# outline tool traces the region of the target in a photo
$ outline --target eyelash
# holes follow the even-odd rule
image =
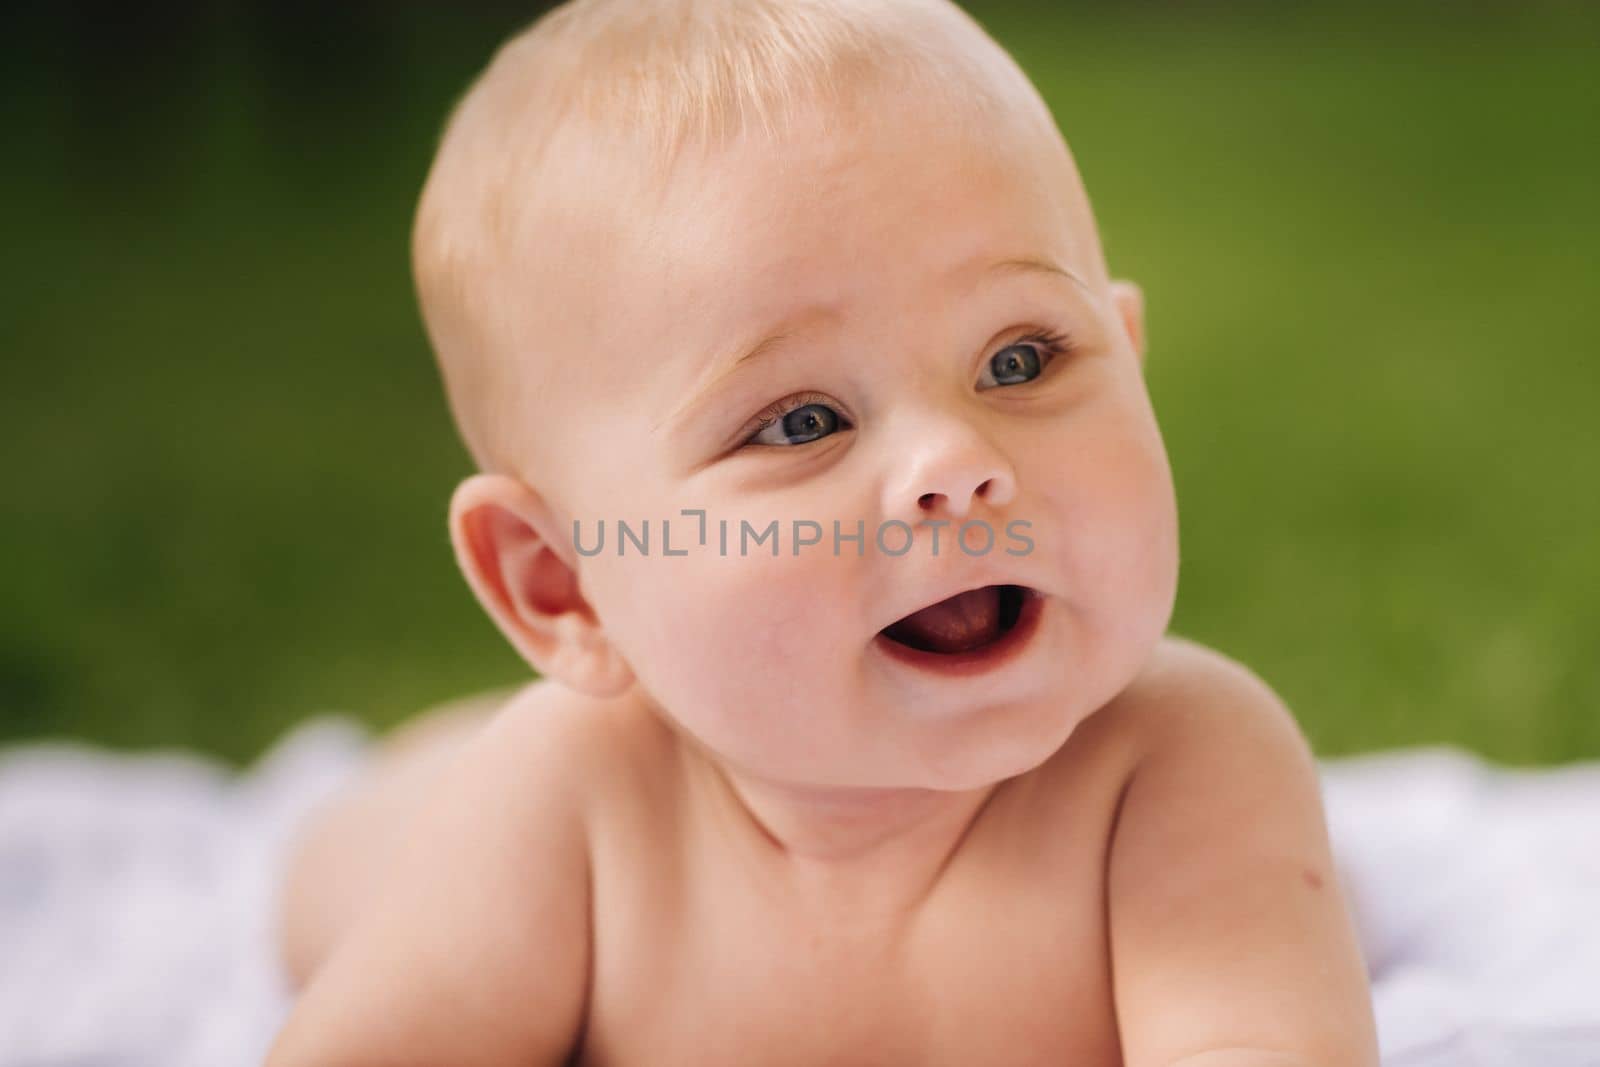
[[[1038,348],[1045,358],[1040,373],[1041,378],[1047,368],[1059,357],[1071,355],[1076,348],[1069,334],[1038,330],[1018,338],[1008,343],[1004,348],[1008,348],[1022,344],[1031,344]]]
[[[765,407],[741,433],[739,439],[741,444],[745,444],[792,411],[815,403],[828,403],[832,398],[816,392],[806,392],[787,397]],[[1040,374],[1041,378],[1058,358],[1071,355],[1076,349],[1069,334],[1037,330],[1011,341],[1000,350],[1024,344],[1035,345],[1043,358]]]
[[[827,403],[832,399],[824,394],[813,392],[806,392],[787,397],[769,405],[758,414],[753,422],[742,434],[742,440],[747,440],[759,434],[793,410],[815,403]]]

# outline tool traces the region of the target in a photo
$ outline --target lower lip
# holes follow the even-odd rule
[[[1025,591],[1017,620],[1009,630],[987,645],[961,653],[940,654],[917,649],[894,641],[880,633],[873,639],[879,648],[890,658],[928,673],[948,677],[968,677],[997,671],[1018,658],[1027,650],[1038,630],[1045,602],[1043,594],[1031,589]]]

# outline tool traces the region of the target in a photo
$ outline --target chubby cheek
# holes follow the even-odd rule
[[[1170,469],[1158,435],[1154,432],[1129,443],[1119,457],[1123,480],[1107,490],[1108,509],[1112,517],[1107,526],[1119,532],[1115,542],[1102,545],[1102,558],[1107,560],[1106,574],[1118,575],[1115,585],[1101,590],[1109,617],[1116,617],[1127,640],[1140,647],[1139,661],[1163,634],[1171,617],[1175,596],[1178,560],[1176,507]]]
[[[839,624],[840,612],[854,610],[842,584],[841,560],[822,555],[792,557],[786,542],[775,559],[766,545],[741,558],[733,544],[728,556],[697,552],[684,558],[617,559],[594,587],[595,604],[609,636],[625,656],[643,688],[679,725],[721,755],[753,769],[779,770],[781,761],[812,755],[841,729],[829,717],[848,705],[843,667],[851,662],[845,646],[854,629]]]
[[[1073,458],[1054,475],[1054,493],[1059,520],[1057,558],[1062,562],[1064,593],[1093,631],[1101,653],[1127,670],[1141,662],[1165,631],[1171,615],[1176,591],[1178,559],[1176,502],[1170,469],[1159,432],[1146,404],[1109,405],[1094,419],[1080,423],[1063,453]]]

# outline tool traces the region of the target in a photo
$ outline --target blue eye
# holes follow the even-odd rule
[[[757,428],[745,443],[785,447],[807,443],[820,439],[849,426],[832,406],[808,395],[779,402],[760,414]],[[801,402],[788,407],[797,400]]]
[[[1022,384],[1038,377],[1045,366],[1058,355],[1071,350],[1070,342],[1064,335],[1035,333],[1019,339],[996,353],[986,364],[978,384],[980,390],[998,386]]]

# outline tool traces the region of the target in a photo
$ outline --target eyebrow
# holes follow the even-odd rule
[[[1042,273],[1064,277],[1074,283],[1087,294],[1091,293],[1089,285],[1076,274],[1057,264],[1048,258],[1035,256],[1024,256],[1002,260],[991,265],[984,273],[1004,272],[1009,273]]]
[[[726,365],[725,370],[716,375],[715,381],[743,364],[756,360],[772,352],[784,342],[812,327],[818,320],[837,317],[839,307],[833,303],[820,303],[807,306],[785,317],[781,326],[750,347]],[[1043,256],[1021,256],[1001,260],[989,265],[981,274],[1020,274],[1041,273],[1066,278],[1088,293],[1090,287],[1074,273]],[[955,275],[963,271],[958,268]]]
[[[821,321],[840,317],[840,305],[836,302],[821,302],[799,308],[784,317],[777,327],[725,364],[720,361],[715,365],[723,367],[709,376],[706,385],[693,393],[688,401],[658,423],[658,427],[674,421],[717,383],[745,364],[760,360],[782,347],[784,343],[813,328]],[[990,264],[981,271],[981,276],[1028,274],[1041,274],[1066,278],[1087,294],[1092,294],[1088,284],[1076,274],[1044,256],[1024,255],[1000,260]],[[971,268],[963,263],[951,275],[958,276]]]

